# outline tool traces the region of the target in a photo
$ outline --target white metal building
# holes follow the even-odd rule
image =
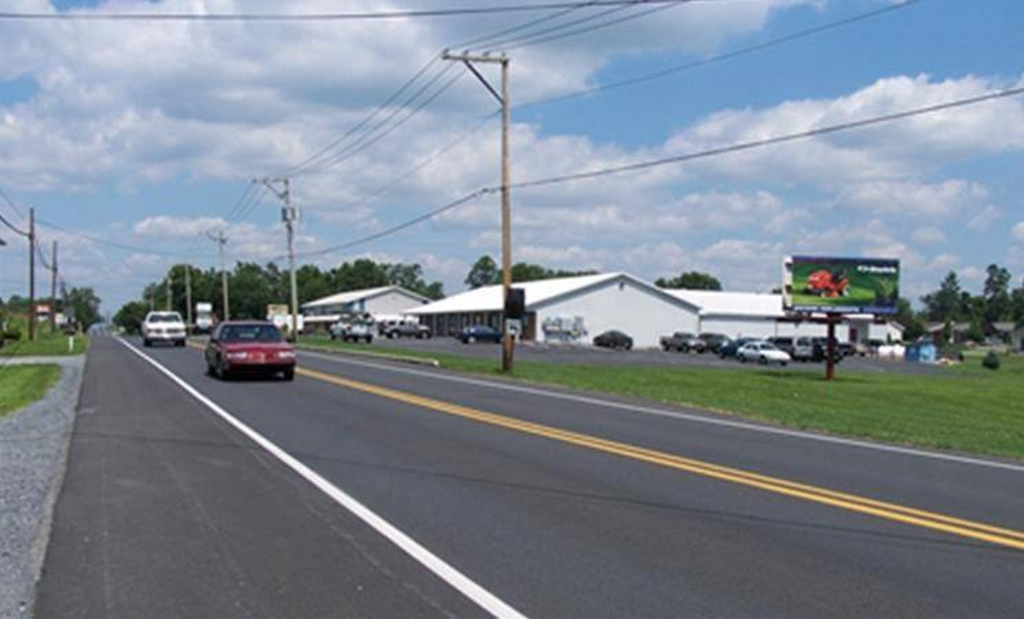
[[[374,288],[339,293],[308,302],[301,306],[306,325],[329,324],[335,322],[344,314],[370,314],[376,316],[389,316],[407,314],[409,310],[430,303],[429,299],[399,286],[386,286]]]
[[[595,335],[614,329],[630,334],[636,347],[656,347],[659,336],[679,330],[697,331],[699,307],[626,273],[610,273],[518,283],[514,286],[524,290],[527,314],[522,339],[547,342],[589,343]],[[406,312],[418,316],[439,335],[454,335],[464,327],[474,324],[487,324],[500,329],[503,307],[501,285],[474,289]]]
[[[825,336],[827,328],[824,324],[807,322],[779,322],[785,316],[782,295],[753,293],[685,290],[669,290],[670,293],[700,308],[700,320],[699,333],[721,333],[730,337]],[[842,323],[836,326],[836,338],[841,342],[866,342],[871,339],[885,342],[902,340],[903,326],[891,321],[881,324],[876,324],[873,315],[859,316],[847,316]]]

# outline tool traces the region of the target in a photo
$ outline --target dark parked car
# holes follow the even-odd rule
[[[207,373],[223,380],[237,374],[255,374],[268,375],[281,374],[285,380],[292,380],[294,376],[296,360],[293,346],[285,341],[280,331],[274,324],[264,321],[227,321],[219,324],[212,332],[205,350]]]
[[[458,335],[459,340],[466,344],[478,342],[488,342],[497,343],[501,341],[502,337],[501,331],[487,325],[474,325],[464,328]]]
[[[704,342],[704,352],[718,353],[721,347],[731,342],[731,340],[727,335],[716,333],[702,333],[699,337],[700,340]]]
[[[633,345],[633,341],[631,337],[624,333],[616,330],[612,330],[603,333],[597,336],[593,340],[594,346],[613,349],[630,350]]]
[[[770,337],[766,340],[772,344],[777,348],[787,353],[792,357],[794,354],[794,350],[795,338],[788,336],[776,336],[774,337]]]
[[[660,338],[660,344],[663,350],[668,351],[675,350],[679,352],[704,352],[705,342],[692,333],[686,332],[676,332],[671,335]]]
[[[759,338],[747,337],[742,337],[728,342],[719,347],[718,354],[720,358],[735,358],[739,349],[744,345],[750,342],[757,340]]]

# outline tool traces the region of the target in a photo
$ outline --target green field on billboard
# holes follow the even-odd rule
[[[897,260],[880,259],[833,258],[811,257],[793,257],[791,265],[792,280],[791,297],[791,309],[795,311],[887,314],[895,312],[899,294],[899,264]]]

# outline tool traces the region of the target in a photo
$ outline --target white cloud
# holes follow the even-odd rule
[[[925,226],[915,230],[912,235],[912,239],[916,242],[922,245],[932,245],[940,243],[944,241],[946,237],[942,230],[933,226]]]
[[[949,215],[986,198],[989,194],[988,189],[980,184],[957,179],[951,179],[938,183],[929,183],[917,181],[867,181],[858,183],[845,188],[840,192],[838,200],[842,204],[876,213],[898,214],[904,217],[924,216],[929,218]]]
[[[1020,241],[1024,241],[1024,221],[1020,221],[1012,228],[1012,233],[1015,238]]]
[[[987,231],[991,225],[1001,214],[999,209],[993,205],[987,205],[979,210],[968,220],[967,225],[970,229],[981,232]]]

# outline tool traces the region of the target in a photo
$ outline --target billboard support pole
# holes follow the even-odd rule
[[[826,373],[825,380],[828,382],[834,380],[835,374],[835,356],[836,350],[835,333],[835,329],[837,321],[834,317],[829,317],[827,321],[826,367]]]

